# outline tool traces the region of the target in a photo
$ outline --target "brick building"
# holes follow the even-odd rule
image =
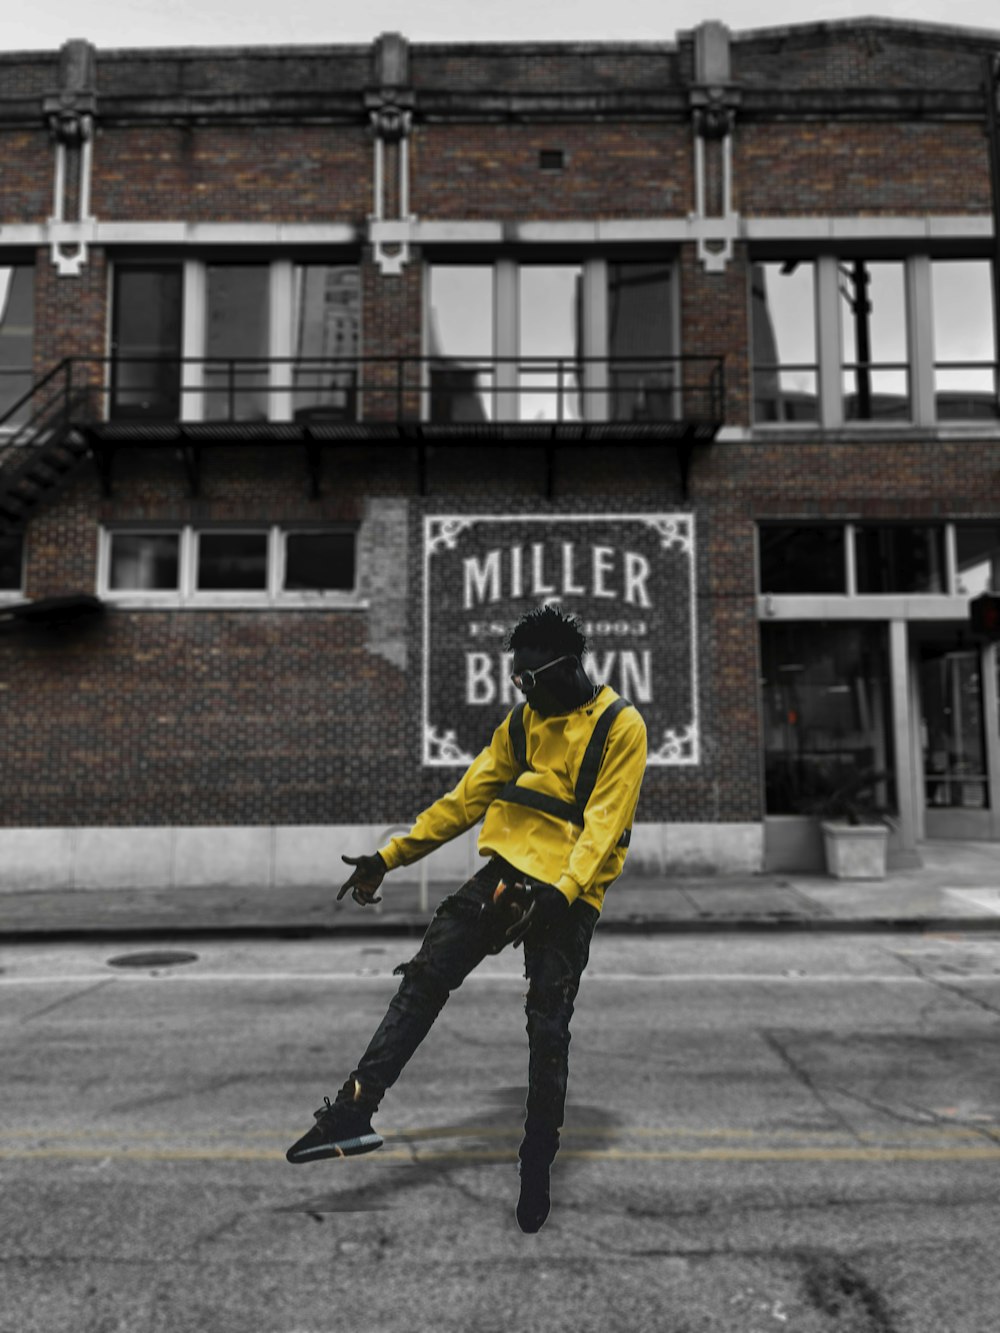
[[[501,645],[506,628],[529,605],[557,596],[590,626],[594,671],[634,699],[648,720],[651,752],[628,869],[817,867],[822,802],[860,772],[876,772],[875,795],[898,816],[892,853],[912,862],[924,837],[1000,837],[1000,710],[995,646],[970,631],[969,598],[990,586],[1000,553],[999,436],[989,84],[1000,34],[883,20],[733,33],[713,22],[661,44],[415,45],[388,34],[367,47],[97,51],[81,40],[53,53],[0,54],[0,881],[4,885],[290,883],[335,874],[341,850],[365,851],[450,784],[512,702]],[[462,873],[473,854],[468,840],[438,857],[437,873]]]

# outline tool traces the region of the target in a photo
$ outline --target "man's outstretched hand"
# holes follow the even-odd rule
[[[362,856],[356,858],[344,855],[341,860],[355,868],[338,893],[337,901],[341,900],[347,892],[351,891],[355,902],[364,907],[383,900],[377,891],[387,871],[386,866],[378,852],[372,855]]]
[[[543,883],[531,885],[527,906],[520,918],[506,931],[506,936],[515,948],[521,944],[528,933],[533,930],[544,932],[555,926],[560,926],[569,911],[570,905],[566,897],[552,885]],[[523,884],[514,887],[524,889]]]

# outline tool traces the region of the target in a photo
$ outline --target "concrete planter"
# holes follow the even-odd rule
[[[822,825],[828,872],[833,878],[855,880],[876,880],[885,878],[888,834],[890,830],[884,825],[852,825],[825,821]]]

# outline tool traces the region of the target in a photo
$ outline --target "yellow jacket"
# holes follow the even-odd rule
[[[588,762],[594,785],[583,810],[579,811],[577,786],[589,743],[603,716],[620,698],[609,686],[602,687],[594,701],[567,714],[543,718],[525,704],[514,709],[497,728],[490,743],[471,764],[455,787],[418,816],[409,834],[394,838],[379,851],[389,870],[414,862],[484,818],[478,846],[481,856],[500,855],[532,880],[554,884],[570,902],[581,896],[600,912],[606,888],[621,874],[646,762],[646,726],[636,709],[624,701],[601,726],[610,726],[601,756],[599,731]]]

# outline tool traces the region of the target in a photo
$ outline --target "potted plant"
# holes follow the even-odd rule
[[[887,772],[867,770],[853,774],[851,778],[818,803],[817,813],[821,816],[827,871],[832,877],[842,879],[884,879],[886,874],[887,846],[890,829],[894,827],[895,821],[880,795],[890,776]]]

